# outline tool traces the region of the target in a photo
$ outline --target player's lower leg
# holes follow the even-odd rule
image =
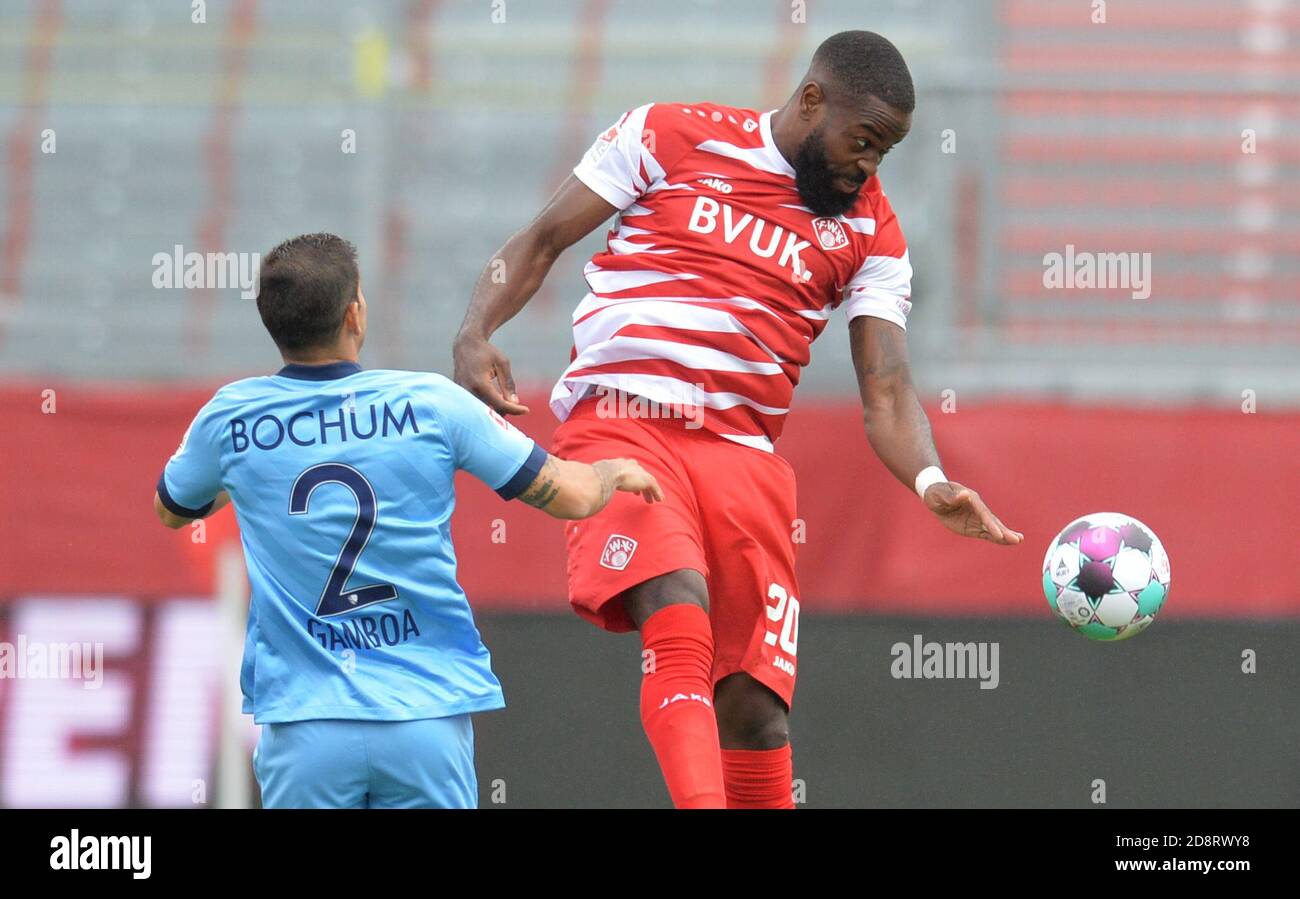
[[[715,687],[715,704],[720,734],[724,781],[728,808],[794,808],[792,792],[792,757],[788,732],[788,712],[783,702],[775,693],[746,674],[738,673],[724,678]]]
[[[691,602],[666,603],[647,599],[655,590],[654,585],[626,604],[640,630],[643,649],[643,678],[641,694],[641,717],[644,729],[657,757],[673,803],[678,808],[726,808],[718,730],[712,699],[713,640],[709,616],[702,606]]]

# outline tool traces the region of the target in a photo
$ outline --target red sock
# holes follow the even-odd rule
[[[771,750],[721,749],[728,809],[795,809],[792,792],[792,754],[790,744]]]
[[[641,690],[641,718],[646,733],[655,752],[675,808],[726,808],[717,722],[712,703],[712,679],[713,643],[709,615],[698,606],[685,603],[667,606],[652,614],[641,627],[642,648],[651,651]]]

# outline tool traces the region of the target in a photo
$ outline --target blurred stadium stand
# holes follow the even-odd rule
[[[191,24],[184,4],[49,1],[5,5],[0,16],[0,125],[9,155],[0,188],[4,235],[0,372],[22,375],[206,380],[265,370],[272,354],[250,305],[234,291],[153,290],[151,257],[173,249],[260,252],[302,229],[336,229],[360,245],[375,322],[368,360],[374,366],[446,368],[449,342],[478,272],[507,235],[527,221],[600,130],[624,110],[651,99],[709,99],[770,109],[784,100],[820,38],[844,27],[871,27],[895,39],[909,60],[921,95],[911,136],[881,171],[910,241],[915,269],[914,357],[923,383],[976,396],[994,391],[1099,398],[1239,402],[1241,389],[1253,388],[1274,404],[1300,404],[1300,301],[1296,286],[1300,265],[1300,52],[1292,3],[1112,2],[1106,24],[1092,24],[1088,6],[1062,0],[896,2],[811,2],[808,25],[791,24],[785,2],[644,4],[611,0],[505,2],[506,22],[493,25],[489,2],[350,3],[240,0],[208,4],[207,24]],[[578,260],[599,244],[598,233],[573,251],[537,300],[500,339],[526,380],[553,379],[568,343],[568,314],[583,290]],[[1046,290],[1042,257],[1069,244],[1084,252],[1151,252],[1153,296],[1136,301],[1124,290]],[[829,335],[816,355],[804,388],[851,391],[846,340]],[[38,131],[57,134],[58,153],[37,154]],[[356,131],[357,153],[341,153],[343,129]],[[1242,153],[1242,130],[1257,132],[1256,153]],[[952,129],[956,152],[944,152],[944,129]]]
[[[358,244],[372,323],[366,365],[450,371],[450,342],[479,272],[504,239],[533,215],[598,133],[625,110],[650,100],[710,100],[769,110],[785,100],[820,40],[847,27],[881,31],[904,51],[919,89],[912,133],[880,169],[915,266],[912,359],[950,474],[971,481],[1031,545],[1006,555],[948,537],[873,458],[862,434],[843,319],[817,345],[780,448],[796,467],[809,542],[800,548],[805,650],[795,722],[796,767],[814,805],[1081,805],[1094,775],[1120,783],[1115,805],[1300,805],[1294,646],[1300,634],[1300,585],[1288,499],[1300,489],[1300,1],[1114,0],[1096,25],[1092,3],[1060,0],[807,0],[805,24],[792,23],[789,0],[389,0],[209,0],[204,24],[193,24],[188,1],[33,0],[0,4],[0,510],[0,639],[102,640],[111,660],[103,689],[0,678],[0,805],[212,805],[217,763],[225,625],[215,609],[216,551],[236,534],[230,512],[209,522],[206,544],[156,527],[147,502],[160,465],[216,383],[277,368],[275,350],[238,290],[156,290],[151,282],[157,252],[262,252],[297,232],[334,230]],[[636,647],[566,617],[560,530],[466,480],[455,519],[462,574],[513,705],[480,724],[483,803],[504,776],[511,805],[662,805],[663,790],[634,716]],[[1115,648],[1086,643],[1052,622],[1038,591],[1040,550],[1070,518],[1106,507],[1133,513],[1161,534],[1174,562],[1171,604],[1148,634]],[[599,231],[563,257],[538,298],[497,336],[535,412],[520,425],[544,442],[553,428],[543,397],[568,356],[570,311],[584,292],[580,265],[603,241]],[[936,639],[1004,640],[1004,686],[922,685],[887,678],[889,644],[917,632]],[[1044,256],[1067,250],[1152,254],[1152,291],[1044,288]],[[1270,660],[1252,680],[1238,672],[1244,648]],[[481,538],[499,516],[512,534],[505,547]],[[42,409],[46,389],[57,392],[58,414]],[[40,152],[48,128],[58,152]]]

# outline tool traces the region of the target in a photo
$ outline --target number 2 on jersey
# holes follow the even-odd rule
[[[357,503],[357,518],[337,557],[318,602],[315,615],[324,617],[396,598],[398,594],[396,587],[389,583],[379,583],[348,590],[347,584],[376,524],[378,506],[375,491],[367,479],[357,470],[341,463],[323,463],[307,469],[297,477],[291,490],[289,515],[306,515],[311,497],[316,488],[327,483],[336,483],[350,489]]]

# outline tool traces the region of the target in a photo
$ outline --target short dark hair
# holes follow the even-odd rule
[[[298,236],[283,242],[266,254],[260,265],[257,307],[264,325],[279,348],[289,352],[328,346],[336,339],[342,327],[347,306],[358,297],[359,275],[355,247],[348,241],[330,233],[314,233]]]
[[[859,105],[872,95],[904,113],[911,113],[915,106],[914,88],[910,72],[901,54],[893,44],[881,35],[868,31],[852,30],[838,33],[826,39],[813,55],[812,68],[827,73],[833,82],[832,89],[833,99]]]

